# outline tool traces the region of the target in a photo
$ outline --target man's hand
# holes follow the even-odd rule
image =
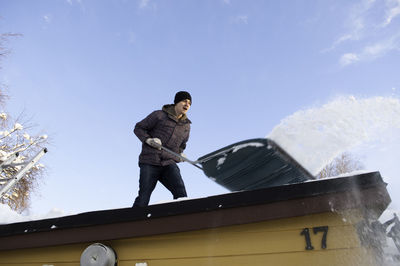
[[[183,152],[179,154],[181,155],[181,156],[187,159],[187,157]],[[182,162],[186,161],[182,158],[180,158],[180,161]]]
[[[160,150],[161,150],[162,143],[160,139],[158,138],[147,138],[145,142],[152,147],[157,149]]]

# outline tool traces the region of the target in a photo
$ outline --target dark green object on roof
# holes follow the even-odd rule
[[[307,180],[316,179],[311,174],[298,163],[287,153],[274,142],[266,138],[257,138],[243,141],[233,144],[201,157],[197,160],[202,166],[205,174],[219,184],[231,191],[251,190],[270,187],[303,182]]]

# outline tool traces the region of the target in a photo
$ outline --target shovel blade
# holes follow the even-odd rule
[[[197,160],[201,163],[205,174],[217,183],[231,191],[251,190],[287,184],[303,182],[314,178],[310,173],[299,164],[286,152],[270,139],[262,138],[257,138],[243,141],[230,145],[214,152],[201,157]]]

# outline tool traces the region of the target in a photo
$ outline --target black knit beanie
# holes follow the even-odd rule
[[[175,105],[181,101],[188,99],[190,100],[190,104],[192,104],[192,100],[191,96],[188,92],[184,91],[181,91],[177,92],[174,99],[174,103]]]

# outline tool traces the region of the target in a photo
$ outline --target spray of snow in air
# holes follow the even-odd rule
[[[369,160],[367,164],[378,167],[374,170],[386,172],[384,178],[388,184],[388,190],[392,200],[392,207],[398,208],[400,204],[400,195],[395,189],[399,187],[398,170],[399,141],[398,137],[400,130],[400,99],[395,97],[386,97],[358,98],[351,97],[340,97],[322,106],[298,111],[282,120],[266,137],[273,140],[285,150],[304,167],[316,176],[322,168],[343,152],[362,150]],[[387,237],[382,254],[384,260],[383,265],[397,265],[393,260],[394,256],[398,256],[398,251],[392,239]],[[394,212],[399,212],[388,208],[379,221],[385,222],[392,218]],[[333,178],[357,174],[359,172],[353,172]]]
[[[379,139],[382,133],[394,129],[400,129],[400,102],[398,98],[392,97],[378,97],[357,99],[353,96],[348,97],[340,97],[320,107],[303,110],[298,111],[282,120],[280,124],[275,127],[267,137],[273,140],[285,150],[304,167],[314,175],[318,174],[321,169],[340,154],[351,149],[356,147],[361,144]]]

